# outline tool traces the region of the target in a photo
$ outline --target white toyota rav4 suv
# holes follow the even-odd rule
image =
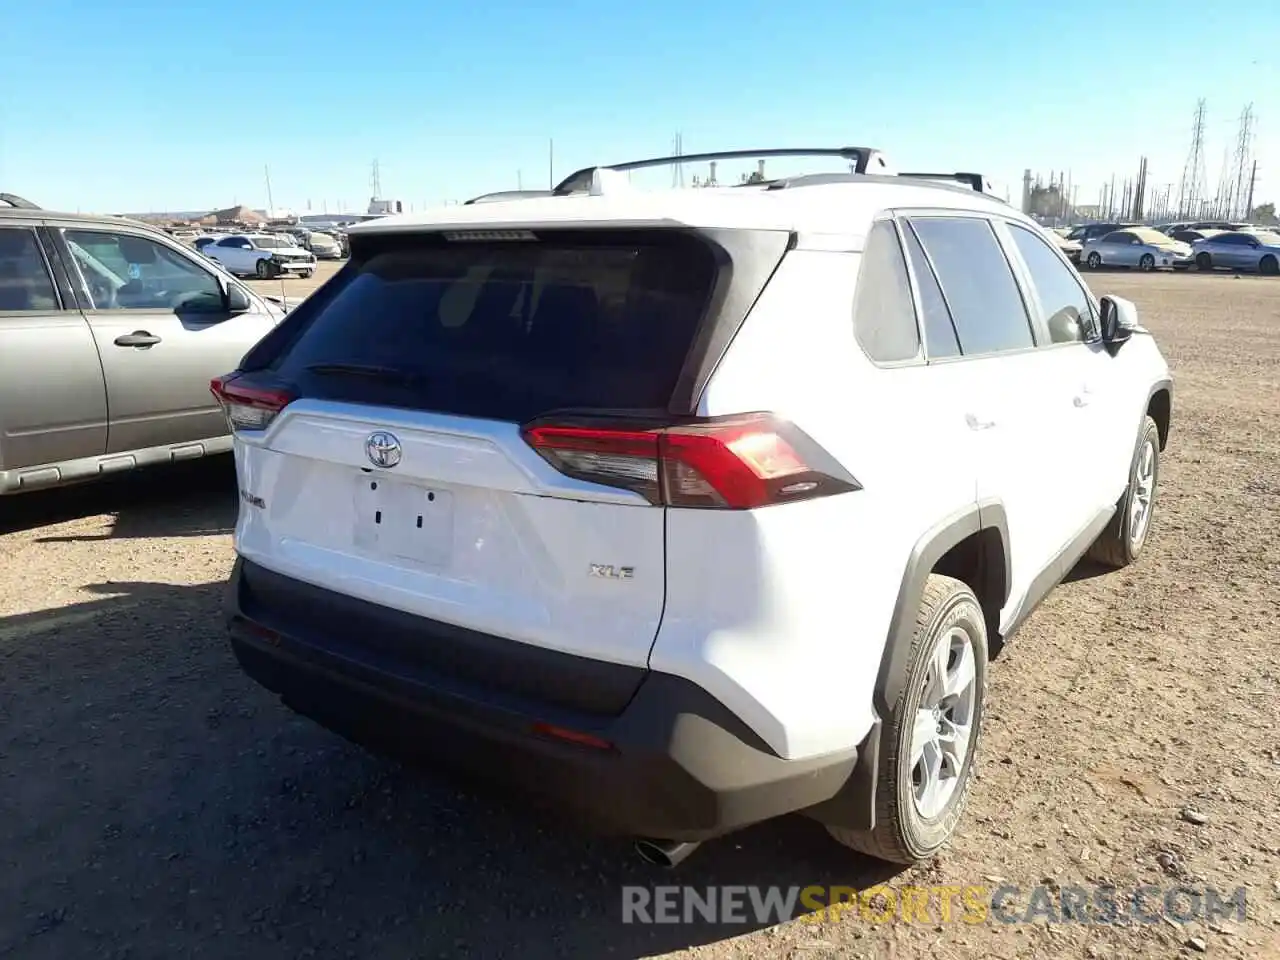
[[[895,863],[930,858],[954,831],[968,792],[983,716],[988,659],[1085,553],[1114,568],[1133,562],[1146,543],[1171,412],[1168,366],[1127,300],[1093,297],[1055,244],[1032,220],[965,181],[893,174],[878,151],[844,149],[857,173],[798,177],[721,189],[636,191],[620,171],[657,160],[580,172],[549,197],[458,206],[353,227],[350,262],[212,387],[233,427],[241,501],[227,609],[233,651],[245,671],[299,712],[370,748],[477,772],[637,840],[647,859],[673,865],[701,841],[786,812],[806,811],[846,845]]]

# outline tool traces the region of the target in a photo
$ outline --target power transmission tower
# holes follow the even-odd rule
[[[1224,146],[1218,187],[1213,206],[1212,216],[1224,220],[1230,216],[1229,210],[1234,186],[1230,150]]]
[[[1245,204],[1248,187],[1247,176],[1251,161],[1253,130],[1253,105],[1250,103],[1242,110],[1238,135],[1234,154],[1232,158],[1231,185],[1226,216],[1234,218],[1240,216],[1240,207]],[[1247,218],[1248,211],[1243,215]]]
[[[1245,207],[1245,219],[1252,220],[1254,207],[1253,206],[1254,193],[1257,176],[1257,162],[1255,158],[1252,164],[1252,168],[1248,185],[1247,201]]]
[[[1198,217],[1198,206],[1202,200],[1205,189],[1205,171],[1204,142],[1206,102],[1203,98],[1197,102],[1193,123],[1191,144],[1180,183],[1178,199],[1178,216]]]

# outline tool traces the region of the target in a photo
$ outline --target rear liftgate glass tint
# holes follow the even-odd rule
[[[712,249],[695,236],[674,231],[601,232],[585,236],[469,241],[426,235],[372,237],[366,259],[272,365],[275,375],[309,397],[422,409],[463,416],[521,422],[553,410],[666,410],[717,283],[719,267]],[[352,374],[355,366],[371,368],[373,375]]]

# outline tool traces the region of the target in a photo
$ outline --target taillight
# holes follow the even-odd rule
[[[286,405],[293,401],[294,395],[289,391],[277,388],[258,386],[240,382],[240,374],[229,374],[213,379],[210,384],[210,390],[222,407],[232,431],[252,431],[265,429]]]
[[[636,427],[604,422],[547,423],[535,421],[521,431],[526,442],[561,473],[583,480],[633,490],[658,506],[748,509],[861,489],[856,479],[799,428],[770,414],[762,413],[686,424]]]

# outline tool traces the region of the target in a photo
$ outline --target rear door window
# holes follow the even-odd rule
[[[712,252],[697,238],[671,232],[619,235],[603,231],[597,236],[505,242],[451,242],[431,237],[378,237],[375,249],[359,263],[271,367],[306,396],[423,409],[470,417],[522,421],[555,409],[659,410],[667,407],[718,277]]]
[[[49,273],[34,231],[26,228],[0,227],[0,312],[56,311],[59,307],[53,280]]]
[[[970,356],[1030,348],[1034,345],[1029,316],[1009,263],[990,224],[983,218],[912,218],[911,224],[933,263],[943,295],[952,315],[963,355]]]
[[[904,227],[904,235],[920,296],[920,308],[925,332],[927,356],[932,360],[944,359],[961,355],[961,350],[952,318],[933,270],[912,227],[907,223]]]

